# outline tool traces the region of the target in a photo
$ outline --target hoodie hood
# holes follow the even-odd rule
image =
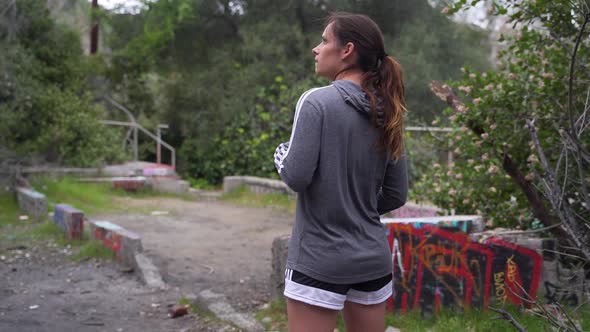
[[[370,119],[371,117],[371,106],[369,98],[359,85],[351,81],[347,80],[337,80],[332,83],[339,93],[345,102],[359,112],[365,115]],[[383,126],[383,113],[381,103],[382,102],[378,101],[377,106],[377,124],[379,127]]]

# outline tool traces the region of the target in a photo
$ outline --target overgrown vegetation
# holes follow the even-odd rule
[[[497,225],[514,226],[531,229],[534,225],[553,226],[552,230],[563,238],[567,231],[572,246],[581,249],[588,246],[588,232],[590,209],[590,153],[588,90],[589,71],[586,66],[590,59],[590,30],[587,26],[590,16],[590,7],[587,1],[495,1],[494,14],[508,14],[509,23],[518,27],[514,34],[501,37],[507,48],[500,53],[498,69],[482,72],[466,66],[463,78],[450,83],[458,95],[443,86],[433,85],[433,91],[452,105],[444,113],[451,121],[453,132],[439,145],[454,152],[455,163],[448,165],[436,165],[423,174],[421,184],[415,188],[421,195],[443,208],[466,214],[476,213],[485,215]],[[478,2],[458,1],[448,12],[460,10]],[[587,261],[590,256],[588,249],[584,256]]]
[[[404,314],[398,313],[389,313],[386,317],[386,326],[392,326],[398,328],[403,332],[425,331],[438,332],[471,331],[475,332],[494,331],[512,331],[513,327],[507,321],[494,319],[498,315],[491,311],[484,311],[477,309],[473,309],[468,312],[464,313],[449,309],[445,309],[431,318],[423,317],[419,311],[412,311]],[[265,329],[272,331],[287,331],[287,323],[286,304],[284,300],[270,302],[269,307],[256,313],[255,318],[261,321],[267,316],[271,321],[265,324]],[[506,310],[519,320],[528,331],[550,331],[551,329],[545,320],[530,313],[526,313],[516,307],[507,307]],[[572,312],[572,318],[578,321],[583,331],[590,330],[590,308],[586,305],[574,311],[572,307],[568,311]],[[338,321],[338,331],[345,332],[344,322],[339,314]]]
[[[122,155],[116,132],[104,127],[97,122],[104,117],[104,110],[94,104],[87,88],[87,80],[94,75],[93,71],[99,64],[83,56],[79,36],[77,32],[55,22],[43,2],[32,0],[17,0],[3,4],[0,19],[4,24],[0,25],[0,80],[0,145],[15,152],[22,157],[37,156],[39,161],[78,166],[95,166],[107,161],[121,160]]]

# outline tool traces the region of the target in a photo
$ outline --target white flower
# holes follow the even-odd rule
[[[492,174],[496,174],[497,173],[499,169],[496,165],[493,165],[488,168],[488,173]]]
[[[457,191],[454,189],[450,189],[448,193],[450,196],[453,196],[457,194]]]
[[[451,170],[450,170],[445,174],[450,177],[454,176],[454,172]]]
[[[457,107],[457,111],[460,113],[464,114],[468,111],[468,107],[467,107],[464,105],[460,105]]]
[[[455,178],[460,180],[460,179],[464,178],[463,177],[461,173],[459,173],[455,175]]]
[[[477,165],[473,167],[475,168],[474,169],[478,172],[480,171],[483,166],[481,165]]]
[[[448,6],[444,7],[441,11],[442,14],[446,15],[448,14],[450,10]]]
[[[496,188],[492,186],[492,187],[489,188],[489,189],[491,192],[496,193],[497,192]]]
[[[461,126],[460,129],[461,132],[465,132],[469,130],[468,129],[466,126]]]
[[[470,200],[469,202],[469,198],[468,200],[467,198],[465,199],[461,202],[465,205],[469,204]]]
[[[483,88],[486,90],[490,91],[494,89],[494,85],[490,83],[490,84],[487,85]]]
[[[481,157],[482,162],[483,161],[487,161],[489,158],[489,157],[488,153],[484,153]]]
[[[525,180],[530,182],[534,180],[535,176],[533,173],[530,173],[525,176]]]
[[[436,164],[433,164],[433,168],[437,169],[441,167],[442,166],[438,163],[434,163]]]
[[[484,140],[489,138],[489,134],[488,133],[485,133],[481,134],[482,139],[484,139]]]
[[[469,86],[461,86],[460,85],[459,90],[465,93],[466,94],[470,94],[472,90],[473,89]]]
[[[496,124],[492,124],[490,127],[491,130],[495,130],[497,127],[497,125]]]
[[[539,162],[539,161],[538,157],[534,154],[532,154],[527,158],[527,162],[531,163],[535,163]]]
[[[476,74],[472,73],[470,74],[469,75],[470,80],[471,79],[474,79],[478,76]]]
[[[459,153],[460,155],[461,151],[459,147],[457,147],[454,151],[454,153],[458,155]]]
[[[457,116],[456,115],[452,115],[449,117],[449,121],[450,120],[453,122],[457,120]]]
[[[473,100],[473,104],[476,105],[480,103],[481,102],[481,98],[476,98],[474,99]]]
[[[470,165],[474,163],[476,161],[473,159],[468,159],[467,161],[469,165],[470,163]]]

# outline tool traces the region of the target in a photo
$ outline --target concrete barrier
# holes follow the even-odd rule
[[[110,222],[106,221],[89,221],[89,223],[91,238],[102,242],[104,246],[111,249],[118,261],[127,267],[132,268],[137,268],[137,263],[135,260],[135,255],[142,251],[141,239],[139,235]]]
[[[189,182],[183,180],[179,180],[175,178],[157,177],[150,177],[152,178],[147,178],[146,183],[151,188],[156,191],[177,194],[181,194],[188,193],[190,186]]]
[[[403,312],[410,310],[420,310],[427,315],[438,311],[443,307],[457,306],[466,309],[473,307],[486,309],[488,305],[502,306],[505,302],[519,305],[529,305],[520,299],[525,296],[522,290],[534,298],[541,284],[543,264],[543,257],[536,251],[540,248],[532,249],[494,237],[481,238],[479,242],[471,240],[469,233],[483,228],[483,219],[479,216],[445,216],[441,217],[407,218],[383,218],[382,221],[392,253],[394,284],[394,296],[387,301],[389,310]],[[271,295],[273,299],[282,298],[284,268],[287,252],[289,237],[284,236],[274,239],[272,250]],[[536,247],[549,246],[543,242],[520,240],[516,242]],[[581,298],[579,294],[567,294],[572,300]],[[555,291],[549,295],[556,297]]]
[[[82,239],[84,232],[84,216],[83,212],[70,206],[66,204],[57,204],[54,208],[54,214],[53,218],[55,223],[66,233],[67,238],[72,239]]]
[[[283,181],[250,176],[226,176],[223,181],[223,190],[225,194],[243,186],[253,192],[262,194],[271,193],[276,193],[287,194],[294,197],[297,194],[289,188]]]
[[[440,209],[434,206],[423,205],[411,203],[408,202],[403,206],[399,208],[384,215],[384,217],[393,218],[404,218],[427,217],[435,217],[441,215],[443,211]]]
[[[46,219],[48,214],[48,209],[46,196],[42,194],[31,189],[20,187],[16,188],[17,194],[18,203],[21,210],[31,217],[32,220],[37,221],[42,221]]]
[[[146,182],[146,177],[116,177],[111,179],[114,188],[120,188],[126,191],[136,191],[144,187]]]
[[[271,281],[271,289],[270,291],[272,300],[282,299],[283,295],[285,274],[286,262],[288,251],[288,247],[290,236],[286,235],[274,239],[272,245],[272,265],[270,281]]]

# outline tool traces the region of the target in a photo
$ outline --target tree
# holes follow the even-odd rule
[[[455,149],[456,162],[448,167],[437,165],[431,174],[424,174],[419,192],[421,197],[429,197],[442,207],[464,213],[481,212],[497,224],[516,225],[528,228],[538,222],[572,245],[586,261],[590,261],[590,197],[587,190],[590,185],[590,136],[586,132],[590,124],[588,115],[589,71],[586,65],[590,55],[587,24],[590,17],[590,7],[587,1],[496,1],[493,8],[496,14],[508,14],[510,23],[518,27],[518,33],[512,37],[503,37],[509,47],[500,53],[498,70],[479,73],[466,68],[463,79],[449,83],[453,88],[434,83],[431,89],[452,107],[444,112],[451,119],[454,130],[448,141],[448,148]],[[450,13],[468,7],[465,1],[460,1],[448,8]],[[435,190],[431,196],[427,191],[432,186]]]

